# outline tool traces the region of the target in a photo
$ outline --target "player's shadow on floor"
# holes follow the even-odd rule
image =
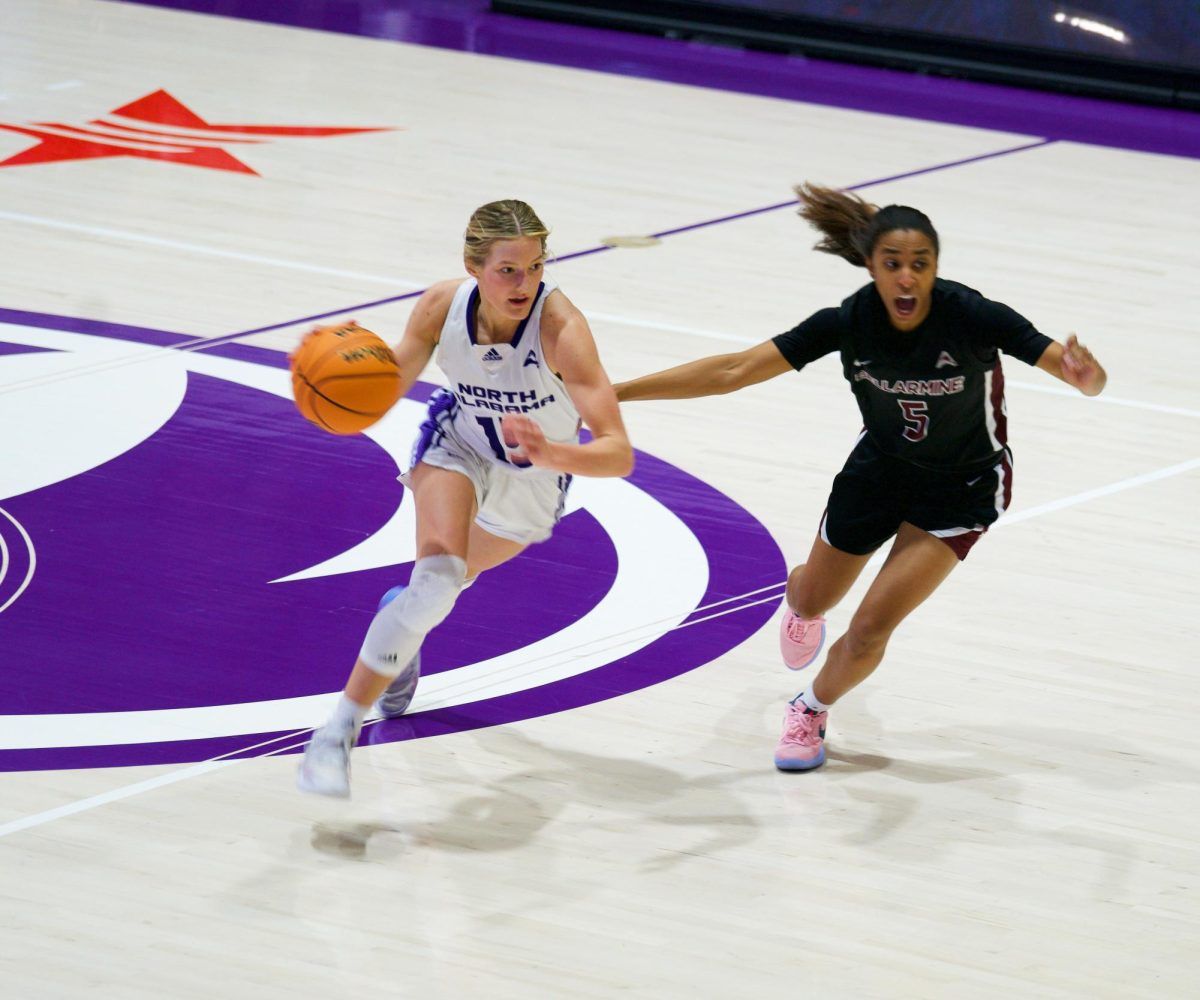
[[[948,764],[920,762],[899,757],[890,757],[875,753],[860,753],[845,749],[827,748],[825,774],[834,773],[839,780],[850,775],[887,771],[894,778],[919,784],[939,784],[986,779],[998,779],[1005,776],[1002,772],[994,769]]]
[[[656,764],[542,744],[516,729],[490,730],[485,740],[500,769],[506,762],[512,769],[482,786],[477,771],[459,767],[456,775],[443,768],[457,766],[452,758],[439,765],[438,784],[452,790],[457,784],[472,791],[450,801],[442,814],[429,820],[339,823],[327,822],[314,825],[310,844],[316,850],[343,858],[379,860],[416,849],[456,852],[502,852],[516,850],[533,842],[549,824],[560,822],[586,822],[593,834],[609,831],[616,840],[633,824],[659,828],[662,851],[641,863],[648,869],[669,868],[689,854],[715,855],[755,838],[758,822],[729,786],[739,781],[762,777],[762,771],[723,770],[693,778]]]

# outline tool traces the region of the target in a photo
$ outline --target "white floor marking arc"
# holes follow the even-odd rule
[[[623,568],[629,568],[587,615],[532,646],[430,678],[420,699],[458,697],[480,690],[490,697],[513,692],[530,677],[536,685],[548,682],[555,664],[582,672],[600,665],[597,651],[579,652],[579,646],[592,647],[612,634],[625,631],[626,607],[636,607],[660,623],[659,634],[688,614],[703,597],[708,570],[702,548],[685,526],[660,503],[624,480],[587,479],[572,491],[606,526]],[[195,738],[234,737],[247,732],[275,732],[300,726],[325,708],[323,693],[293,698],[268,700],[230,705],[211,705],[140,712],[89,712],[76,715],[13,715],[0,718],[0,746],[10,749],[150,743]],[[197,371],[283,397],[291,395],[286,371],[204,353],[158,352],[164,360],[172,358]],[[399,465],[424,411],[420,404],[408,400],[368,433]],[[655,541],[675,548],[675,585],[667,591],[655,585],[653,565],[639,565],[650,559]],[[80,336],[29,331],[28,338],[48,346],[61,342],[69,344]],[[336,569],[364,568],[369,553],[352,550]],[[135,427],[132,439],[149,434],[161,419],[147,428]],[[390,548],[384,561],[370,565],[390,565],[398,556]],[[566,648],[577,649],[568,662],[560,653]],[[654,635],[637,636],[642,645],[652,641]],[[26,492],[17,483],[12,493]]]
[[[36,567],[36,552],[31,538],[23,526],[6,510],[0,507],[0,515],[6,518],[15,526],[25,543],[29,554],[29,565],[24,579],[12,596],[0,607],[0,613],[12,605],[28,587],[34,575]],[[0,581],[7,573],[8,555],[7,546],[5,546],[3,568],[0,572]]]
[[[94,808],[202,774],[234,762],[223,758],[215,758],[153,779],[118,788],[108,792],[0,825],[0,838]],[[1200,459],[1193,459],[1186,462],[1127,479],[1013,514],[1007,521],[1001,520],[998,524],[1017,523],[1101,497],[1191,471],[1200,467]],[[736,612],[774,598],[768,598],[729,609],[707,617],[712,618]],[[260,756],[274,756],[303,745],[307,739],[271,751]],[[698,620],[680,623],[676,628],[697,624]],[[233,752],[241,754],[252,748]]]

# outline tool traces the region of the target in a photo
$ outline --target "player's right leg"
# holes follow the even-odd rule
[[[819,536],[814,541],[807,563],[794,568],[789,574],[786,593],[786,605],[780,631],[780,648],[785,663],[791,670],[802,670],[815,660],[824,642],[826,627],[824,613],[839,603],[857,579],[871,555],[856,555],[836,549]]]
[[[465,474],[422,463],[411,474],[417,525],[417,557],[409,584],[400,595],[380,608],[373,620],[340,701],[326,725],[316,731],[305,753],[297,779],[300,790],[339,797],[349,796],[349,755],[367,711],[416,655],[426,635],[449,614],[465,581],[467,569],[466,557],[471,524],[477,505],[475,484]]]
[[[891,464],[864,433],[860,436],[840,473],[836,476],[807,562],[793,569],[788,578],[786,595],[787,603],[780,630],[780,646],[785,665],[796,671],[814,662],[825,640],[825,613],[841,601],[862,572],[872,554],[896,532],[901,520],[890,481]]]

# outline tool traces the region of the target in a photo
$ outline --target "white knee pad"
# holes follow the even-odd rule
[[[443,621],[452,608],[465,580],[466,564],[463,559],[449,554],[423,557],[415,563],[409,584],[399,596],[378,611],[369,628],[359,657],[375,672],[388,677],[396,677],[417,652],[426,634]]]

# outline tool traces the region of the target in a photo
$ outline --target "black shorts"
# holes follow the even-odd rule
[[[883,454],[864,432],[833,484],[820,527],[821,538],[834,548],[855,555],[866,555],[876,550],[896,533],[902,522],[907,522],[945,541],[962,561],[971,547],[1008,506],[1011,499],[1012,476],[1011,453],[1006,448],[994,465],[980,469],[940,471],[923,468]]]

